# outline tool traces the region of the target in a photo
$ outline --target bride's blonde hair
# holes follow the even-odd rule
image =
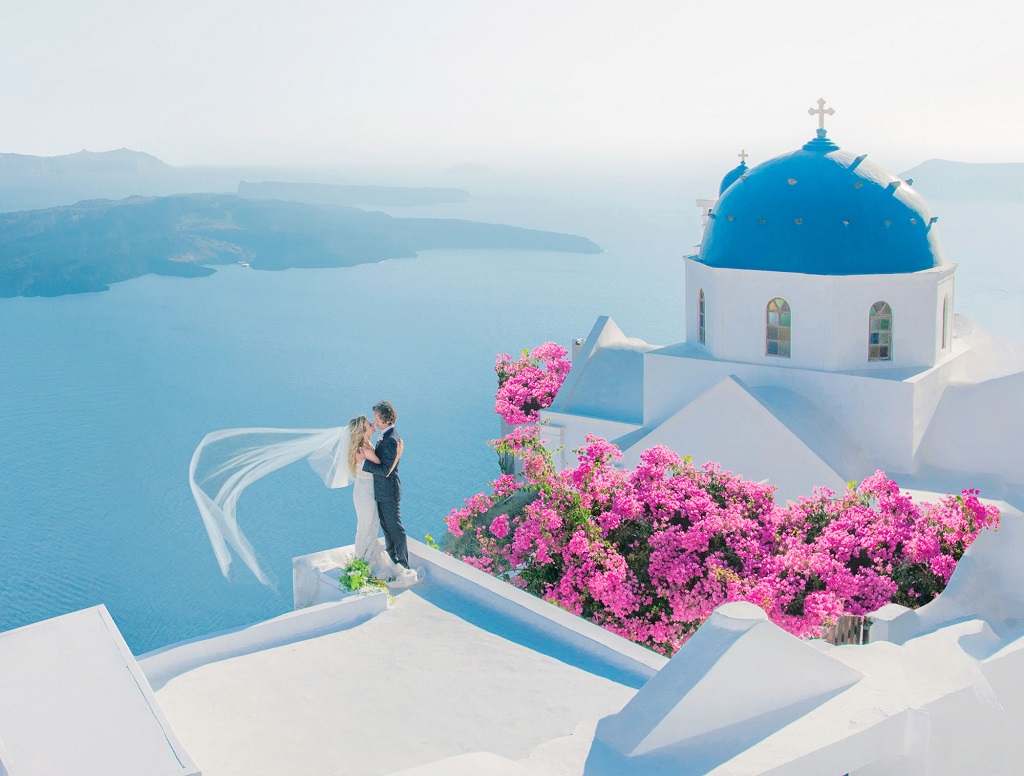
[[[350,436],[348,454],[348,463],[350,474],[354,476],[356,473],[356,455],[362,444],[362,439],[368,423],[366,416],[361,415],[349,421],[348,425]]]

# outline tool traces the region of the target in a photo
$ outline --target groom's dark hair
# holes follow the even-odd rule
[[[373,412],[377,413],[386,424],[393,426],[397,420],[397,413],[392,404],[386,401],[381,401],[373,406]]]

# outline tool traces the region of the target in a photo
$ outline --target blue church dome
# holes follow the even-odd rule
[[[939,266],[944,262],[936,227],[926,204],[911,186],[867,158],[842,151],[820,128],[815,138],[795,152],[772,159],[728,180],[740,167],[726,175],[721,196],[714,207],[700,249],[698,260],[712,267],[832,275],[911,273]]]
[[[733,183],[743,175],[748,172],[748,167],[744,159],[739,165],[728,172],[724,177],[720,185],[719,194],[720,195]]]

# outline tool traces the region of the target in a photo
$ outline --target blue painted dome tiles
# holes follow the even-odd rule
[[[699,261],[713,267],[829,275],[912,273],[942,265],[943,257],[935,225],[925,201],[906,183],[865,157],[844,152],[820,130],[817,137],[795,152],[774,158],[749,170],[732,169],[723,182],[724,191],[715,206],[700,249]]]

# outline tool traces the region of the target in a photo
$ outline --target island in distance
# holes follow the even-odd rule
[[[122,200],[92,200],[61,207],[0,214],[0,297],[57,295],[108,290],[109,284],[151,273],[192,277],[213,274],[212,265],[242,263],[257,269],[276,270],[295,267],[328,268],[414,257],[421,250],[454,248],[559,251],[589,254],[601,253],[601,248],[584,237],[497,224],[447,219],[395,218],[383,213],[338,206],[246,198],[219,194],[193,194],[162,197],[132,197]]]
[[[271,181],[255,182],[241,181],[238,186],[238,196],[252,199],[272,199],[319,204],[331,204],[360,207],[407,207],[421,205],[464,202],[470,199],[469,193],[461,189],[429,187],[404,187],[285,182]]]
[[[285,170],[264,170],[249,168],[212,168],[172,166],[149,154],[128,149],[102,152],[81,151],[77,153],[48,157],[0,153],[0,212],[40,209],[72,204],[89,199],[119,199],[130,196],[164,196],[197,192],[214,193],[238,193],[243,197],[277,199],[358,207],[402,207],[466,201],[471,197],[467,191],[455,188],[389,186],[340,184],[337,179],[341,172],[322,171],[323,182],[284,183],[275,177],[289,172]],[[273,175],[276,180],[259,183],[238,182]]]
[[[899,175],[905,180],[913,179],[915,188],[927,199],[982,201],[1000,201],[1011,202],[1024,200],[1024,163],[976,163],[960,162],[941,159],[930,159]]]

